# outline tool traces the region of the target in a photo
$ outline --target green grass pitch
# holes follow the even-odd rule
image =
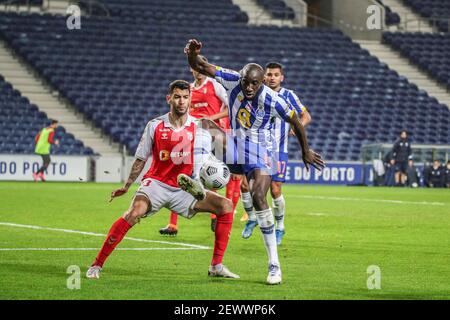
[[[114,252],[106,263],[100,280],[88,280],[83,276],[98,251],[88,249],[101,247],[104,237],[45,229],[24,228],[16,225],[27,225],[106,234],[112,224],[127,208],[135,187],[129,194],[108,203],[109,193],[119,185],[86,183],[29,183],[1,182],[0,190],[0,299],[266,299],[450,299],[450,190],[371,188],[366,187],[284,186],[287,210],[286,215],[286,236],[279,250],[284,282],[278,286],[266,286],[265,281],[267,274],[267,259],[259,229],[248,241],[240,238],[244,223],[239,221],[243,211],[239,204],[224,264],[242,277],[236,281],[207,277],[207,269],[210,262],[214,237],[211,228],[208,214],[199,214],[191,220],[179,219],[179,234],[176,238],[161,237],[157,230],[168,222],[168,211],[164,210],[150,218],[144,219],[129,232],[127,236],[142,239],[172,242],[166,243],[125,240],[117,248],[160,248],[153,250],[123,250]],[[67,268],[72,265],[80,266],[81,272],[80,290],[67,289]],[[368,268],[372,265],[379,266],[381,273],[381,288],[372,290],[367,288]],[[19,248],[60,248],[55,251],[3,250]],[[191,244],[210,248],[191,250],[183,244]]]

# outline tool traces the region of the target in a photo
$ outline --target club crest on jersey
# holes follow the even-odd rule
[[[189,141],[192,141],[193,139],[193,134],[191,132],[187,132],[187,136]]]
[[[261,118],[263,118],[265,116],[265,112],[264,108],[258,108],[256,112],[256,117]]]

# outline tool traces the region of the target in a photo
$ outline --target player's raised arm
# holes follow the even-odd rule
[[[184,51],[187,56],[189,64],[193,70],[194,70],[209,77],[214,78],[216,70],[216,66],[211,64],[206,61],[200,56],[200,52],[202,47],[202,43],[196,39],[190,39],[185,47]]]

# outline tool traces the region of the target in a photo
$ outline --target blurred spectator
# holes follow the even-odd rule
[[[419,169],[415,167],[412,157],[409,157],[407,171],[407,180],[406,182],[409,187],[417,188],[419,186],[420,178],[420,174],[421,176]]]
[[[446,188],[450,188],[450,160],[448,160],[446,164],[445,171],[444,169],[445,175],[445,184]]]
[[[395,180],[394,181],[395,169],[395,160],[394,160],[392,155],[392,151],[391,151],[386,154],[384,158],[385,172],[385,178],[384,182],[385,186],[389,186],[390,187],[394,186]]]
[[[445,176],[445,172],[439,160],[434,160],[433,164],[427,171],[427,175],[428,175],[426,180],[427,182],[427,186],[431,188],[439,188],[444,187]]]
[[[41,167],[37,172],[33,174],[34,181],[38,181],[39,177],[43,181],[45,181],[44,173],[51,161],[50,157],[50,153],[51,145],[56,144],[54,145],[59,145],[59,140],[54,140],[55,131],[58,126],[58,120],[52,120],[49,126],[43,129],[36,135],[35,140],[35,153],[43,158],[43,163]]]
[[[411,155],[412,151],[411,148],[411,144],[408,137],[407,131],[403,130],[400,134],[399,138],[394,144],[392,150],[392,154],[395,161],[395,182],[396,186],[401,186],[405,184],[407,176],[406,173],[408,165],[408,159]]]

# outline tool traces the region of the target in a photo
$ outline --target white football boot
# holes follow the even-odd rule
[[[220,277],[229,278],[238,279],[241,277],[238,275],[233,273],[225,266],[221,264],[214,266],[210,266],[208,270],[208,276],[213,277]]]
[[[177,178],[177,181],[180,188],[185,191],[191,194],[195,199],[199,200],[203,200],[206,196],[206,192],[203,186],[200,181],[192,179],[192,178],[185,174],[179,174]]]
[[[86,275],[86,277],[92,279],[98,279],[100,278],[100,274],[102,269],[100,266],[92,266],[87,270]]]
[[[282,280],[281,273],[281,269],[279,265],[275,264],[269,264],[269,272],[267,278],[267,284],[272,285],[274,285],[281,284]]]

